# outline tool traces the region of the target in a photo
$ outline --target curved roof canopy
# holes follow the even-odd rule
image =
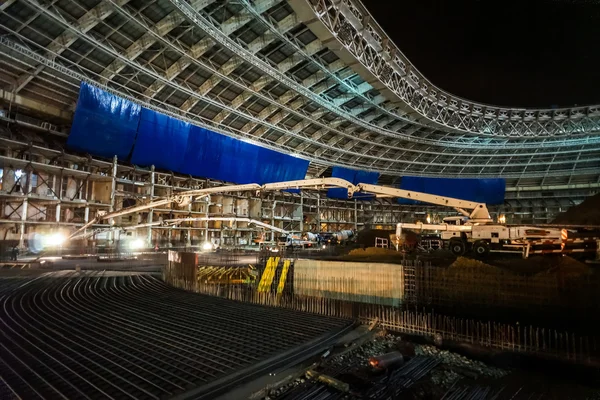
[[[598,182],[600,171],[600,105],[565,109],[514,109],[481,104],[451,95],[427,80],[390,40],[358,0],[239,0],[226,2],[211,0],[59,0],[54,2],[39,0],[6,0],[0,6],[0,81],[14,93],[62,110],[73,107],[81,80],[175,116],[233,136],[311,160],[311,173],[317,175],[333,164],[379,172],[390,183],[404,175],[459,177],[506,177],[510,185],[572,184]]]

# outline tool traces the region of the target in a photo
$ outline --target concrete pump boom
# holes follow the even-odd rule
[[[359,192],[375,195],[379,197],[395,197],[409,199],[442,206],[452,207],[475,222],[490,222],[489,212],[486,205],[481,203],[394,188],[362,183],[355,185],[348,181],[338,178],[321,178],[270,183],[262,185],[254,184],[235,185],[193,190],[181,192],[176,195],[153,201],[146,204],[131,207],[98,216],[71,234],[70,238],[78,236],[81,232],[100,221],[173,203],[180,205],[188,204],[196,198],[212,194],[251,191],[261,192],[294,189],[301,189],[322,190],[330,188],[345,188],[348,192],[348,198],[352,198],[354,193]]]
[[[454,208],[460,213],[467,217],[474,222],[490,222],[491,220],[486,204],[464,200],[407,190],[376,185],[360,183],[357,185],[358,191],[370,194],[374,194],[380,197],[391,197],[409,199],[426,203],[450,207]]]

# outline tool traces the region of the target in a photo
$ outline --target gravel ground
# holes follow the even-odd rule
[[[376,373],[368,364],[370,357],[396,351],[402,352],[408,362],[416,357],[436,360],[439,364],[410,387],[402,392],[401,399],[430,400],[446,398],[466,399],[470,397],[478,399],[511,399],[515,400],[528,399],[567,399],[600,400],[600,392],[586,385],[580,385],[561,377],[552,377],[533,371],[521,369],[503,369],[430,345],[414,344],[403,340],[400,336],[389,334],[380,334],[372,340],[361,345],[347,348],[322,363],[316,370],[350,385],[350,393],[344,394],[304,376],[298,378],[279,388],[272,391],[267,399],[276,399],[283,400],[304,398],[335,399],[362,399],[382,382],[382,372]],[[464,393],[457,397],[456,392]]]

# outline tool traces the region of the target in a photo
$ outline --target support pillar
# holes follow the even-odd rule
[[[19,248],[24,249],[25,247],[25,237],[26,223],[28,215],[28,197],[32,190],[32,172],[29,170],[27,173],[25,191],[25,198],[23,201],[21,209],[21,218],[20,231],[19,244]]]
[[[209,227],[209,223],[210,222],[206,221],[205,222],[204,242],[208,242],[210,241],[209,236],[209,230],[208,232]],[[209,217],[210,213],[210,206],[212,203],[211,197],[209,194],[206,198],[207,203],[206,206],[206,214],[205,212],[206,217]]]
[[[55,221],[58,225],[59,221],[60,223],[61,205],[63,189],[63,169],[61,169],[60,172],[58,186],[56,193],[58,196],[59,201],[57,205],[56,206],[55,217]]]
[[[320,193],[317,193],[317,213],[316,217],[317,225],[317,231],[320,232],[321,232],[321,219],[320,206],[321,202]]]
[[[186,245],[187,247],[191,247],[191,236],[192,232],[191,227],[188,227],[187,234]],[[188,211],[191,213],[188,215],[191,215],[192,207],[192,202],[190,202],[190,204],[188,206]]]
[[[300,193],[300,211],[301,209],[300,216],[300,231],[303,232],[304,232],[304,197],[302,191]]]
[[[25,223],[27,219],[28,207],[28,200],[26,197],[23,201],[21,208],[21,218],[20,229],[19,244],[19,248],[24,249],[25,247],[25,232],[26,226],[25,228]]]
[[[357,201],[358,200],[354,199],[354,228],[356,232],[358,229],[358,216],[357,212],[358,210],[357,205]]]
[[[150,175],[150,189],[149,198],[150,202],[154,200],[155,184],[155,168],[152,164]],[[152,226],[150,225],[147,228],[147,246],[152,249]],[[146,223],[152,224],[153,220],[153,209],[149,209]]]
[[[275,213],[276,205],[277,201],[273,201],[272,210],[271,221],[271,225],[274,226],[275,226]],[[272,229],[271,232],[271,237],[270,241],[273,242],[275,241],[275,233]]]
[[[116,188],[117,166],[117,158],[116,154],[113,158],[112,169],[111,194],[110,192],[110,203],[109,212],[115,211],[116,193]],[[109,242],[112,242],[114,238],[114,231],[109,230],[107,236]],[[111,217],[108,222],[111,226],[114,224],[114,220]]]

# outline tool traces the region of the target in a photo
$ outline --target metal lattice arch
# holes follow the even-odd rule
[[[81,80],[160,111],[222,133],[311,160],[310,176],[318,176],[334,164],[382,173],[382,183],[394,183],[404,175],[458,177],[506,177],[510,191],[585,190],[600,187],[600,106],[548,110],[512,109],[480,104],[453,96],[428,81],[390,40],[358,0],[189,0],[5,0],[0,6],[0,93],[3,100],[38,110],[52,124],[63,124],[71,118]]]

